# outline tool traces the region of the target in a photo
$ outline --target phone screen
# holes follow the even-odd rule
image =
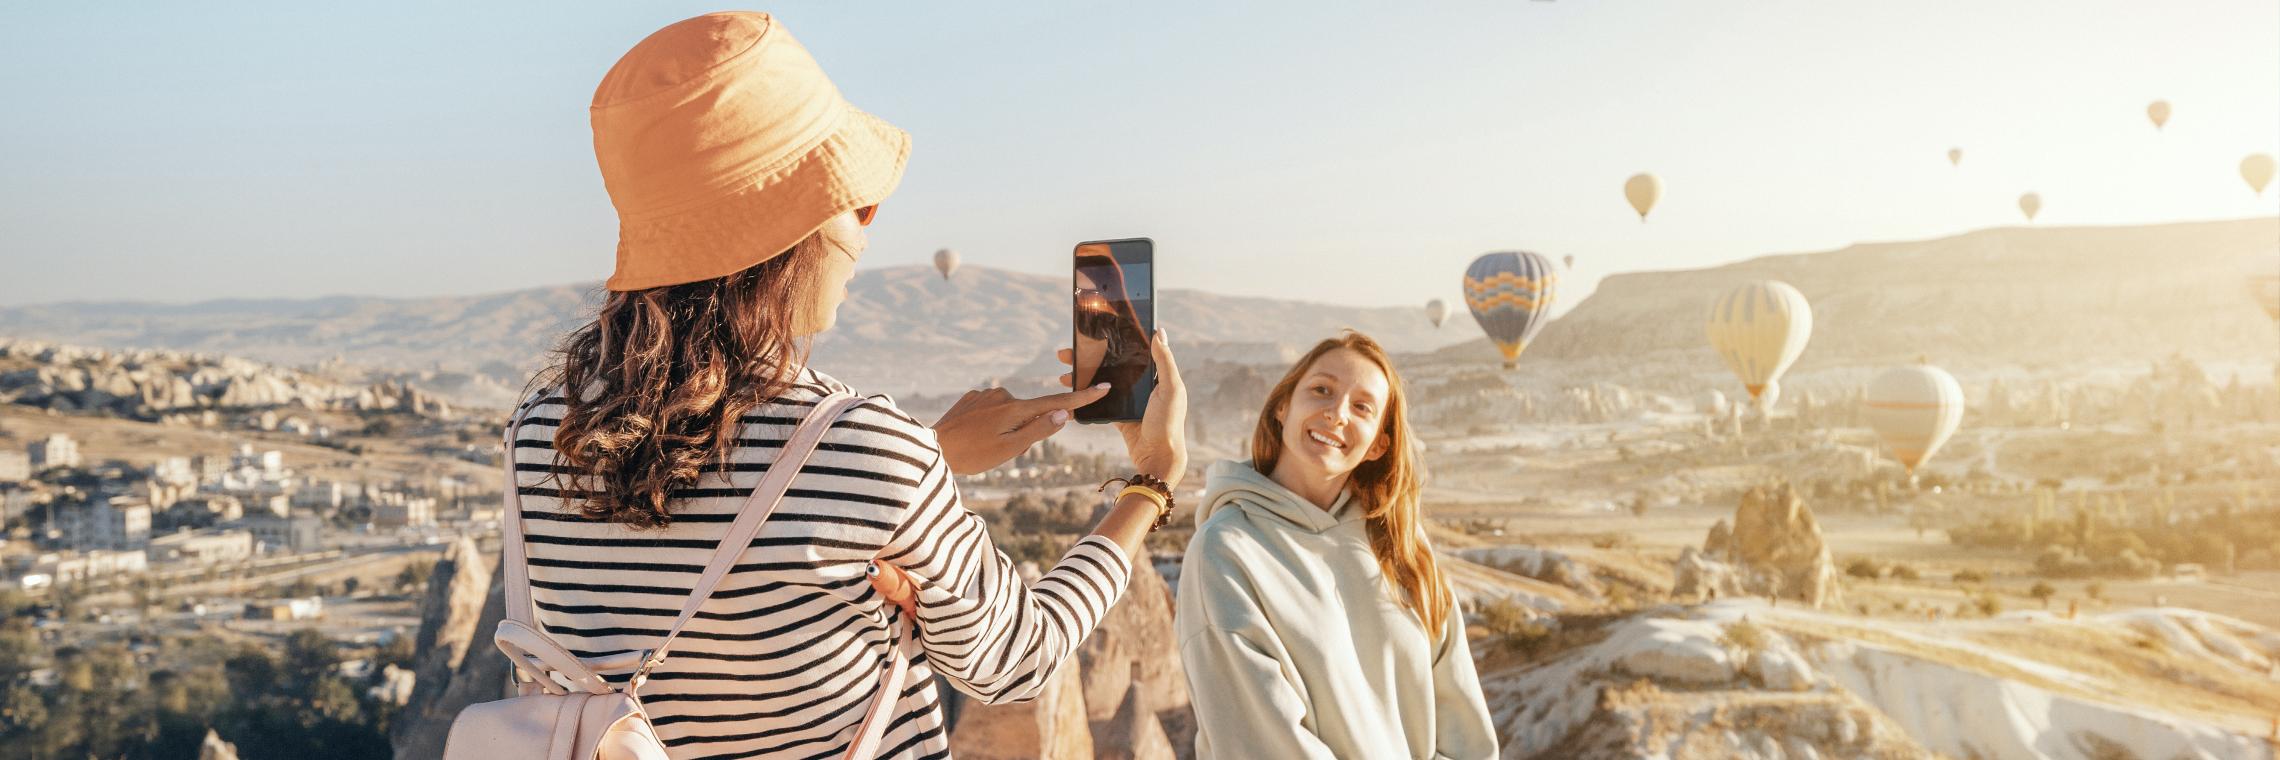
[[[1076,247],[1074,257],[1072,386],[1081,389],[1104,381],[1112,385],[1107,396],[1074,411],[1079,422],[1140,421],[1157,378],[1149,341],[1155,329],[1154,300],[1153,242],[1147,239],[1084,242]]]

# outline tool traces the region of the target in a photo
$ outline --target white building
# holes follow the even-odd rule
[[[57,433],[50,435],[42,440],[34,441],[27,446],[27,451],[31,469],[37,471],[56,468],[81,466],[81,458],[76,441],[66,434]]]
[[[82,553],[75,552],[43,555],[21,579],[26,588],[31,588],[35,577],[43,578],[42,584],[67,584],[86,579],[119,574],[144,572],[147,568],[147,555],[142,551],[115,552],[98,550]]]
[[[341,483],[337,481],[317,481],[313,479],[293,492],[290,503],[293,508],[328,512],[339,508],[344,501],[345,491]]]
[[[29,479],[33,471],[29,454],[23,451],[0,451],[0,482],[21,482]]]
[[[251,532],[243,530],[210,530],[206,531],[184,531],[151,539],[148,544],[147,555],[154,562],[200,565],[223,564],[249,559],[253,556],[254,540]]]
[[[264,513],[254,513],[243,520],[240,526],[251,533],[257,541],[270,550],[281,550],[296,553],[314,551],[321,548],[322,519],[314,515],[304,513],[281,517]]]
[[[62,508],[56,512],[56,526],[64,544],[76,550],[110,550],[121,551],[141,548],[150,538],[152,510],[148,502],[139,497],[124,496]]]
[[[231,469],[242,480],[260,482],[276,481],[286,475],[281,452],[276,450],[256,452],[250,444],[241,444],[237,448],[230,462]]]
[[[298,621],[317,619],[323,616],[323,605],[321,596],[295,599],[265,600],[248,603],[246,607],[245,618],[255,620]]]
[[[377,528],[429,527],[435,525],[434,510],[436,500],[430,497],[412,496],[399,493],[389,493],[387,497],[372,504],[371,522]]]
[[[195,486],[198,480],[198,474],[193,468],[191,458],[178,456],[164,459],[154,465],[151,474],[151,479],[165,484],[179,486]]]

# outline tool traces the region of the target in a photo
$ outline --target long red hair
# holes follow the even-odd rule
[[[1375,340],[1364,334],[1349,330],[1317,344],[1274,386],[1261,413],[1251,443],[1252,464],[1261,474],[1271,474],[1282,453],[1283,426],[1276,416],[1285,410],[1309,367],[1322,356],[1338,349],[1352,350],[1377,366],[1387,377],[1389,392],[1377,434],[1386,441],[1385,455],[1362,463],[1350,474],[1348,487],[1363,510],[1370,545],[1386,578],[1406,595],[1403,601],[1420,617],[1429,633],[1439,631],[1452,607],[1452,596],[1422,526],[1421,493],[1425,472],[1409,425],[1403,384],[1387,354]]]

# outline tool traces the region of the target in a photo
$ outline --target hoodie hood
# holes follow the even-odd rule
[[[1254,519],[1272,519],[1312,533],[1320,533],[1358,516],[1358,510],[1350,509],[1351,491],[1342,492],[1329,510],[1322,509],[1257,471],[1250,461],[1222,460],[1212,464],[1206,473],[1206,493],[1194,519],[1199,526],[1221,509],[1240,509]]]

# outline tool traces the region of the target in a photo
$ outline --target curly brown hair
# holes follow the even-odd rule
[[[720,470],[734,450],[743,413],[788,391],[807,358],[809,342],[795,332],[800,310],[818,281],[820,256],[834,255],[824,233],[818,231],[780,255],[727,276],[690,283],[608,294],[595,320],[569,334],[555,351],[555,361],[532,384],[561,391],[566,408],[553,438],[559,464],[550,469],[558,486],[566,474],[583,489],[560,488],[561,498],[585,516],[648,530],[669,526],[674,492],[692,486],[707,469]]]

